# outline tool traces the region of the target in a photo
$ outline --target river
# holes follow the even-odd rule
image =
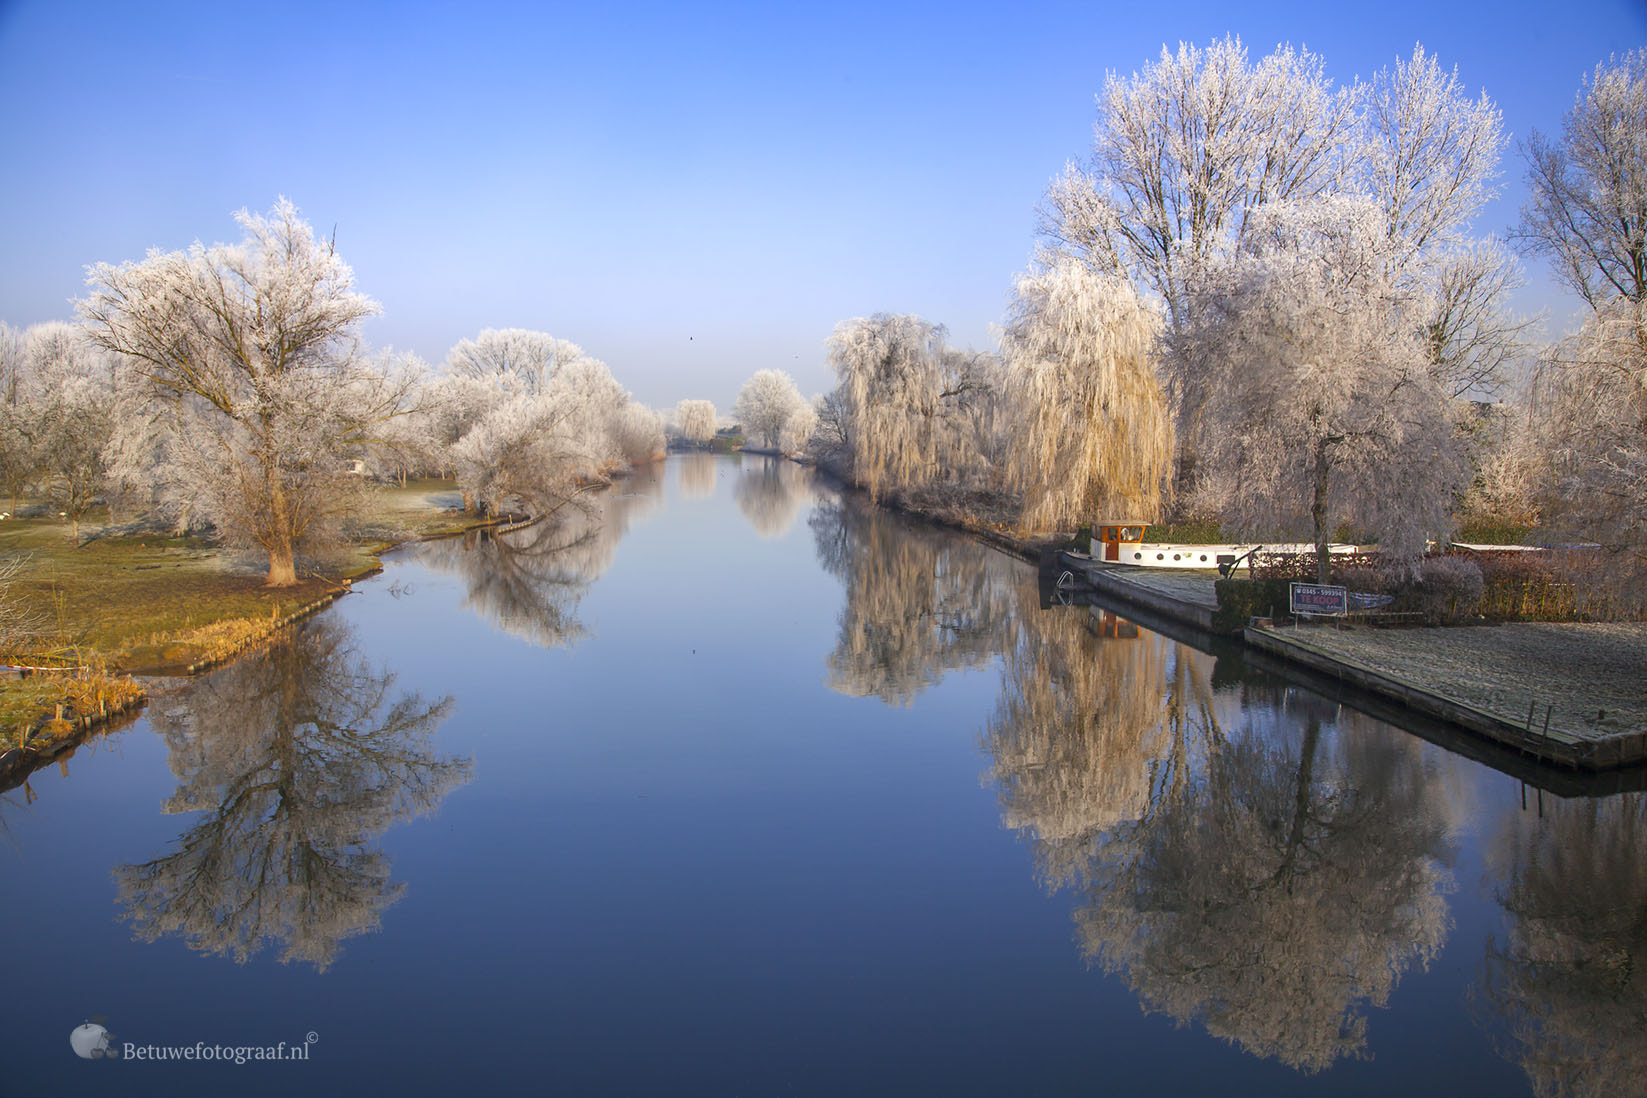
[[[507,534],[424,543],[389,554],[382,573],[266,651],[194,680],[163,683],[138,722],[87,744],[0,798],[0,920],[8,946],[0,1094],[1092,1094],[1644,1094],[1647,1077],[1647,801],[1641,793],[1562,797],[1244,664],[1240,649],[1181,644],[1104,609],[1050,605],[1033,568],[965,537],[879,511],[773,459],[688,455],[619,483],[588,515]],[[77,1057],[70,1031],[100,1025],[120,1059]]]

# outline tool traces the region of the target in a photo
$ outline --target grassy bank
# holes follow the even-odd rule
[[[459,512],[460,496],[450,482],[431,480],[366,488],[365,507],[343,552],[295,586],[275,589],[264,586],[265,562],[252,555],[232,552],[200,539],[114,525],[106,512],[94,512],[81,522],[82,545],[72,546],[68,524],[36,507],[19,507],[19,516],[0,521],[0,555],[25,554],[29,562],[14,585],[21,613],[34,624],[34,638],[24,646],[0,654],[0,662],[32,667],[80,669],[79,675],[43,673],[0,681],[0,738],[35,728],[65,705],[74,714],[96,713],[108,706],[84,695],[95,674],[181,673],[194,664],[213,661],[254,643],[285,618],[337,593],[351,579],[375,570],[379,552],[400,541],[459,530],[473,523]]]

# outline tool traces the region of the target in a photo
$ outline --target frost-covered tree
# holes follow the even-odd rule
[[[1426,538],[1448,534],[1454,498],[1469,481],[1467,461],[1454,427],[1448,398],[1430,373],[1414,312],[1423,305],[1399,284],[1379,210],[1367,200],[1339,198],[1290,205],[1272,204],[1260,212],[1244,253],[1209,265],[1192,290],[1193,324],[1180,331],[1175,351],[1209,378],[1209,475],[1229,526],[1252,538],[1309,535],[1316,545],[1321,582],[1328,580],[1327,542],[1339,525],[1350,522],[1377,535],[1382,550],[1398,557],[1422,554]]]
[[[72,543],[78,547],[80,520],[104,490],[108,474],[106,452],[113,436],[122,395],[117,391],[113,364],[86,342],[83,331],[62,322],[30,327],[26,343],[28,364],[35,388],[31,433],[44,493],[52,508],[70,519]]]
[[[1120,275],[1101,273],[1071,257],[1059,257],[1048,268],[1022,276],[1003,340],[1014,441],[1010,462],[1013,483],[1024,498],[1024,524],[1035,529],[1072,529],[1084,521],[1154,521],[1171,467],[1173,449],[1170,413],[1155,373],[1153,353],[1160,320]]]
[[[815,408],[815,403],[809,402],[796,409],[787,420],[780,433],[779,448],[786,455],[796,457],[806,456],[809,452],[811,440],[819,425],[819,418]]]
[[[852,473],[875,500],[885,491],[924,483],[938,473],[942,432],[939,423],[942,402],[948,392],[943,375],[944,329],[915,315],[878,314],[869,318],[856,318],[840,323],[829,341],[829,355],[852,428]]]
[[[1471,98],[1456,72],[1443,70],[1437,58],[1418,45],[1411,57],[1375,74],[1364,90],[1363,148],[1358,159],[1362,190],[1378,205],[1384,216],[1393,260],[1406,270],[1416,267],[1414,259],[1432,248],[1457,239],[1470,219],[1495,195],[1498,164],[1506,143],[1500,111],[1485,92]]]
[[[173,508],[191,508],[232,537],[265,551],[271,587],[296,583],[296,554],[339,518],[344,455],[350,448],[369,443],[376,425],[405,411],[410,380],[362,352],[359,323],[378,310],[374,302],[353,290],[353,273],[328,242],[319,241],[293,204],[282,198],[268,214],[237,213],[246,235],[238,245],[193,245],[186,251],[152,252],[141,262],[95,265],[89,275],[90,296],[77,304],[94,343],[122,357],[145,394],[141,412],[123,417],[125,480],[152,482]]]
[[[34,386],[30,384],[25,331],[0,322],[0,489],[9,499],[9,511],[15,514],[21,497],[39,468],[35,434]]]
[[[686,399],[678,402],[676,412],[677,424],[682,438],[692,442],[705,442],[715,437],[716,429],[716,411],[713,403],[707,400]]]
[[[1422,319],[1432,371],[1452,396],[1490,396],[1504,382],[1507,365],[1524,350],[1529,321],[1510,314],[1507,297],[1521,284],[1519,267],[1496,239],[1472,240],[1466,235],[1469,222],[1496,193],[1500,158],[1507,144],[1500,111],[1485,92],[1470,96],[1455,70],[1443,70],[1437,58],[1418,45],[1411,56],[1375,74],[1363,90],[1362,137],[1354,189],[1378,204],[1385,221],[1389,260],[1415,292],[1428,295],[1428,312]]]
[[[1337,194],[1364,196],[1381,210],[1387,256],[1404,288],[1428,301],[1428,309],[1410,308],[1408,320],[1426,330],[1432,368],[1452,392],[1491,392],[1508,361],[1520,352],[1526,323],[1511,316],[1504,299],[1516,280],[1515,267],[1489,245],[1475,245],[1463,235],[1469,221],[1492,196],[1504,138],[1498,108],[1483,94],[1470,96],[1459,79],[1420,47],[1365,83],[1335,88],[1318,56],[1284,46],[1254,61],[1236,38],[1201,48],[1185,44],[1129,77],[1110,75],[1101,94],[1091,158],[1053,182],[1042,206],[1042,230],[1053,253],[1073,255],[1101,273],[1122,272],[1160,299],[1169,336],[1194,323],[1198,272],[1240,252],[1266,206]],[[1174,342],[1160,364],[1174,413],[1184,487],[1195,486],[1207,444],[1203,414],[1220,377],[1206,372],[1210,363],[1173,354]]]
[[[1616,298],[1590,313],[1579,333],[1549,349],[1533,391],[1535,421],[1549,458],[1545,478],[1550,503],[1546,513],[1558,529],[1602,544],[1628,577],[1647,581],[1647,303]],[[1647,582],[1636,591],[1647,598]]]
[[[457,376],[501,380],[512,390],[536,393],[545,388],[552,377],[565,365],[590,357],[576,344],[543,332],[524,329],[484,329],[475,340],[463,339],[449,351],[446,365],[448,373]]]
[[[1528,337],[1532,322],[1509,311],[1508,296],[1522,284],[1519,264],[1500,242],[1491,238],[1457,244],[1436,258],[1429,288],[1432,302],[1422,325],[1432,374],[1445,391],[1456,398],[1486,399],[1498,395],[1512,378],[1512,365],[1529,350]]]
[[[1557,525],[1576,535],[1606,542],[1629,572],[1647,576],[1647,50],[1637,50],[1598,66],[1569,110],[1559,142],[1535,133],[1527,145],[1531,202],[1523,210],[1518,239],[1532,252],[1548,258],[1560,279],[1590,307],[1580,332],[1554,349],[1540,371],[1534,409],[1553,460],[1551,479]]]
[[[1640,303],[1647,294],[1647,50],[1635,50],[1601,65],[1586,80],[1565,120],[1561,137],[1556,140],[1534,131],[1523,150],[1528,163],[1529,204],[1524,207],[1516,239],[1528,250],[1549,260],[1557,276],[1595,310],[1619,298]]]
[[[1245,236],[1252,213],[1265,203],[1307,197],[1338,189],[1345,178],[1357,123],[1353,90],[1334,88],[1319,55],[1285,46],[1254,62],[1238,38],[1226,38],[1203,48],[1182,42],[1175,53],[1163,47],[1159,60],[1128,76],[1110,73],[1100,94],[1091,157],[1084,165],[1072,165],[1051,185],[1042,208],[1042,229],[1055,245],[1104,272],[1124,271],[1158,294],[1166,304],[1171,323],[1179,322],[1188,272],[1216,253],[1234,247]]]
[[[778,370],[766,369],[755,372],[741,389],[733,408],[733,416],[738,419],[746,435],[760,440],[766,448],[775,446],[788,418],[806,403],[789,374]]]
[[[881,314],[841,322],[829,341],[829,360],[839,382],[834,394],[819,406],[823,453],[841,450],[847,455],[852,477],[876,498],[886,492],[903,492],[945,483],[972,488],[988,485],[999,456],[997,422],[1002,384],[999,359],[946,346],[944,328],[916,315]]]
[[[654,410],[631,401],[619,409],[610,420],[609,427],[614,447],[625,463],[631,467],[659,459],[667,452],[663,416]]]
[[[550,512],[589,488],[601,483],[617,468],[653,460],[664,449],[661,418],[634,403],[601,361],[580,354],[560,364],[540,387],[522,386],[508,373],[448,375],[434,385],[436,442],[465,493],[465,501],[493,514],[512,501],[540,514]]]

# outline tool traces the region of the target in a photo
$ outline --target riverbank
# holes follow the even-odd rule
[[[0,663],[27,668],[25,673],[0,679],[0,750],[35,744],[48,732],[73,739],[116,714],[106,705],[83,706],[84,684],[90,680],[131,683],[139,696],[122,701],[120,714],[140,706],[142,692],[130,675],[190,675],[238,656],[347,593],[353,582],[378,571],[380,554],[407,541],[455,534],[508,521],[502,518],[478,520],[461,512],[461,495],[449,481],[429,480],[371,487],[368,505],[353,530],[350,544],[324,568],[289,588],[266,588],[262,562],[194,538],[104,523],[84,524],[82,545],[72,546],[60,521],[41,515],[0,522],[0,552],[27,554],[28,567],[15,583],[21,611],[36,621],[39,640],[29,648],[0,655]],[[65,710],[77,716],[68,728],[55,727]]]
[[[1279,627],[1260,622],[1239,634],[1246,645],[1315,674],[1380,697],[1543,762],[1594,771],[1639,765],[1647,760],[1647,623],[1524,623],[1472,626],[1380,628],[1350,622]],[[1096,592],[1210,633],[1217,606],[1215,575],[1197,570],[1134,570],[1108,566],[1068,552],[1060,559]]]

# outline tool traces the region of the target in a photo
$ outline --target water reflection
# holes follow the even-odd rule
[[[167,813],[202,812],[168,854],[114,871],[122,905],[138,939],[149,941],[176,934],[196,950],[244,962],[267,945],[278,945],[282,962],[301,961],[326,970],[344,939],[374,929],[405,887],[390,880],[390,859],[372,841],[393,824],[433,811],[450,790],[470,779],[471,762],[437,755],[428,742],[452,706],[449,698],[429,703],[414,693],[394,690],[395,675],[374,667],[360,654],[347,630],[330,619],[317,619],[289,638],[150,705],[151,724],[165,739],[178,785],[163,807]]]
[[[1417,752],[1392,736],[1358,734],[1353,719],[1332,731],[1313,713],[1296,722],[1277,712],[1269,729],[1254,722],[1235,735],[1212,738],[1205,768],[1176,789],[1162,788],[1144,819],[1095,845],[1090,887],[1076,916],[1083,952],[1108,971],[1123,973],[1147,1010],[1162,1011],[1180,1023],[1193,1021],[1250,1052],[1311,1072],[1366,1050],[1368,1006],[1383,1007],[1404,973],[1429,967],[1451,928],[1446,901],[1450,852],[1438,784],[1418,763]]]
[[[1634,792],[1606,800],[1562,800],[1552,797],[1504,819],[1491,861],[1507,926],[1503,939],[1489,938],[1476,1005],[1488,1008],[1488,1029],[1502,1030],[1501,1052],[1522,1066],[1539,1096],[1610,1096],[1647,1094],[1647,795]]]
[[[734,489],[734,497],[741,513],[761,538],[781,538],[793,526],[801,511],[813,498],[812,475],[810,471],[785,459],[757,458],[742,462]]]
[[[852,696],[877,696],[890,705],[906,706],[950,669],[986,667],[1000,649],[1015,609],[1010,578],[1015,563],[975,541],[904,521],[853,496],[819,502],[810,521],[821,567],[842,580],[846,590],[837,643],[827,660],[829,687]]]
[[[683,500],[702,500],[713,497],[718,473],[723,463],[723,459],[714,454],[685,452],[672,455],[669,462],[677,467],[679,494]]]
[[[591,585],[610,567],[620,541],[637,519],[656,507],[662,497],[662,472],[657,466],[643,466],[607,491],[585,499],[582,506],[565,508],[552,518],[500,536],[481,531],[424,543],[416,549],[418,562],[432,569],[461,577],[466,586],[466,605],[503,631],[541,647],[570,646],[587,634],[576,612]]]
[[[1187,769],[1186,755],[1200,745],[1196,734],[1214,728],[1211,681],[1213,658],[1153,633],[1122,629],[1114,614],[1093,615],[1078,609],[1035,612],[1036,589],[1025,582],[1017,591],[1017,607],[1030,607],[1015,622],[1015,636],[1004,660],[1002,696],[986,730],[985,745],[995,762],[989,775],[996,785],[1006,827],[1024,832],[1034,843],[1040,875],[1049,888],[1081,883],[1094,841],[1114,829],[1147,815],[1158,779],[1171,783]],[[1123,631],[1132,635],[1113,640],[1100,639]]]
[[[1427,968],[1447,937],[1450,846],[1444,784],[1423,761],[1418,743],[1368,727],[1371,722],[1324,702],[1251,686],[1215,691],[1212,656],[1145,631],[1134,635],[1111,617],[1067,608],[1039,611],[1036,587],[1026,582],[1018,590],[1015,640],[1007,653],[1002,696],[984,737],[1006,826],[1023,831],[1035,847],[1038,871],[1047,887],[1077,890],[1076,931],[1084,957],[1128,982],[1143,1007],[1309,1073],[1366,1053],[1368,1008],[1382,1007],[1407,971]]]

